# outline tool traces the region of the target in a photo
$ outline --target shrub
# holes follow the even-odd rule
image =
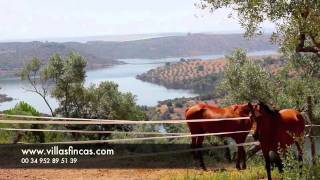
[[[21,140],[29,142],[35,142],[33,143],[41,142],[39,143],[45,142],[45,136],[44,132],[16,132],[14,133],[9,133],[12,134],[8,136],[11,136],[6,138],[8,139],[12,139],[13,143],[15,143]],[[33,107],[27,103],[22,101],[15,105],[15,107],[11,109],[7,110],[4,111],[5,114],[12,115],[19,115],[36,116],[40,116],[40,113]],[[43,125],[33,124],[29,125],[29,124],[25,125],[13,125],[17,128],[22,128],[39,129],[43,127]]]
[[[283,179],[290,180],[298,179],[301,180],[312,180],[319,179],[320,175],[320,162],[318,158],[317,162],[318,161],[316,165],[313,165],[311,159],[307,157],[307,151],[304,151],[304,155],[303,162],[298,161],[292,148],[290,148],[288,152],[284,155],[282,155],[282,158],[284,166],[284,171],[281,175]]]

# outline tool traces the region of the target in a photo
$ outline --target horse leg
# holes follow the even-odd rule
[[[299,143],[300,142],[295,142],[296,148],[297,146],[298,154],[298,159],[301,163],[303,160],[303,152],[301,147]]]
[[[194,160],[199,162],[200,164],[200,166],[203,170],[207,170],[206,167],[204,163],[202,151],[194,151],[192,152]],[[202,147],[202,143],[204,139],[203,135],[198,137],[192,137],[192,141],[191,148],[193,149],[200,148]]]
[[[225,155],[226,159],[230,162],[232,161],[230,149],[229,148],[225,148]],[[225,138],[223,141],[224,145],[228,145],[228,142]]]
[[[197,139],[197,137],[192,137],[191,149],[192,148],[193,149],[197,148],[197,143],[196,145]],[[198,157],[197,151],[192,151],[193,157],[195,161],[196,159],[197,161]]]
[[[240,163],[242,155],[242,151],[241,146],[238,146],[238,149],[236,163],[236,167],[238,170],[242,170],[241,169]]]
[[[202,145],[204,138],[203,136],[195,136],[197,137],[192,137],[192,138],[191,148],[193,149],[202,147]],[[196,150],[192,152],[195,161],[199,160],[201,166],[203,170],[206,170],[206,168],[204,164],[202,153],[201,151]],[[188,123],[189,131],[190,129],[191,134],[203,134],[204,132],[200,126],[199,128],[199,125],[191,123]]]
[[[241,159],[242,155],[242,149],[240,147],[242,146],[238,146],[237,156],[236,163],[236,167],[239,171],[241,169],[240,164]],[[233,138],[238,145],[240,143],[238,138]]]
[[[237,160],[236,167],[238,170],[245,169],[246,169],[246,154],[245,150],[243,146],[238,146],[238,151]],[[237,138],[235,138],[236,143],[239,144],[244,143],[246,138],[246,134],[245,136],[243,136],[242,135]],[[241,168],[240,164],[242,160],[242,166]]]
[[[238,150],[237,157],[236,167],[238,170],[245,169],[246,169],[246,163],[245,158],[246,160],[246,154],[243,146],[238,146]],[[242,166],[241,168],[240,164],[242,160]]]
[[[200,163],[200,165],[202,168],[202,169],[206,171],[207,169],[204,162],[202,151],[197,151]],[[197,148],[201,148],[202,146],[202,145],[204,138],[203,136],[199,136],[197,139]]]
[[[272,180],[271,173],[271,166],[270,159],[268,151],[264,151],[263,153],[265,161],[265,166],[267,173],[268,180]]]
[[[295,144],[297,148],[298,152],[298,155],[299,167],[301,171],[303,164],[303,151],[299,143],[300,142],[295,141]],[[302,172],[300,171],[300,175],[302,175]]]
[[[246,169],[246,152],[243,146],[241,146],[242,151],[241,149],[242,153],[242,169]]]
[[[283,173],[283,167],[284,167],[281,159],[279,154],[277,153],[275,153],[275,163],[280,173]]]
[[[261,146],[259,145],[255,145],[254,147],[249,149],[247,154],[248,154],[247,160],[251,158],[253,156],[259,151],[261,150]]]

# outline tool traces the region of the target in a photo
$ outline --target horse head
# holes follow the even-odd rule
[[[259,139],[259,132],[261,128],[265,128],[267,125],[268,123],[269,128],[272,121],[269,121],[275,119],[279,113],[277,110],[274,110],[272,109],[267,105],[261,101],[259,101],[258,104],[251,104],[249,101],[248,106],[250,110],[250,117],[253,122],[253,132],[254,130],[253,136],[255,140]]]
[[[246,104],[235,104],[237,105],[233,105],[231,106],[234,114],[236,114],[236,115],[241,117],[245,117],[250,115],[250,109],[248,105]]]
[[[253,137],[256,141],[257,140],[259,139],[258,126],[258,122],[261,117],[262,114],[259,112],[260,106],[259,108],[259,104],[252,104],[250,101],[247,105],[249,109],[250,113],[250,118],[252,122]]]

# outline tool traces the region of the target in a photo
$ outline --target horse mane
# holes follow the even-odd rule
[[[279,115],[279,110],[275,109],[271,109],[269,106],[262,102],[259,102],[260,107],[264,109],[267,113],[274,115]]]

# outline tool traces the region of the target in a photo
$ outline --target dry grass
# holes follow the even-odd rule
[[[27,180],[31,179],[36,180],[47,180],[70,179],[78,180],[91,179],[99,180],[106,179],[115,179],[120,180],[124,179],[141,180],[155,180],[159,179],[164,180],[192,180],[190,179],[217,180],[251,180],[262,179],[266,177],[265,171],[263,167],[251,167],[246,170],[239,171],[233,168],[223,169],[216,169],[207,171],[203,171],[198,169],[1,169],[0,172],[1,175],[0,180],[9,180],[13,179],[20,180]],[[275,171],[273,171],[273,177],[278,177],[278,173]]]

